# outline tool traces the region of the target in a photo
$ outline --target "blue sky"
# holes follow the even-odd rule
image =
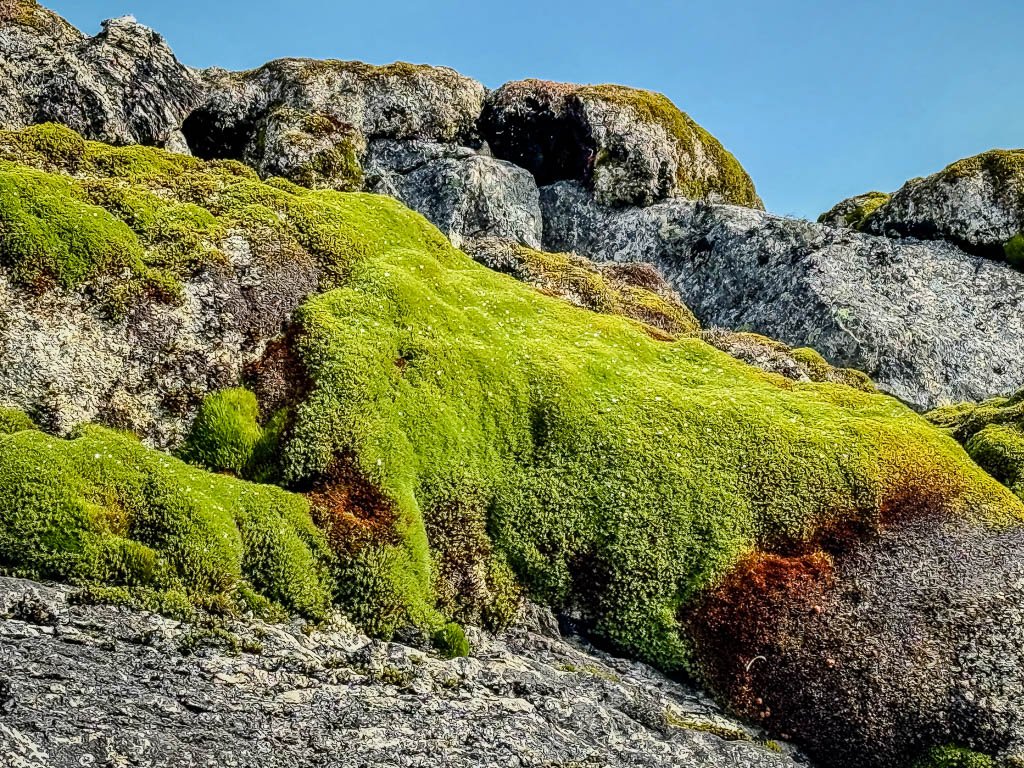
[[[194,66],[252,67],[272,58],[291,55],[353,59],[382,63],[398,60],[451,66],[494,87],[508,80],[530,77],[578,82],[614,82],[662,91],[731,149],[752,175],[770,211],[813,217],[843,197],[871,189],[892,190],[909,178],[932,172],[959,158],[992,148],[1024,146],[1024,76],[1024,4],[1018,0],[658,0],[632,3],[597,0],[517,0],[499,3],[440,0],[392,0],[388,2],[303,0],[41,0],[88,33],[97,31],[101,19],[130,13],[164,34],[183,61]]]

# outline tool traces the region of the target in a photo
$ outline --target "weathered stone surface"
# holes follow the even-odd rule
[[[528,168],[542,185],[562,180],[585,180],[601,203],[646,205],[674,195],[762,207],[751,180],[736,160],[720,143],[660,94],[618,86],[581,86],[535,80],[511,82],[489,95],[481,120],[481,130],[496,156]]]
[[[167,141],[187,114],[201,101],[202,87],[199,77],[177,60],[160,35],[128,18],[107,21],[98,35],[87,38],[51,12],[22,1],[20,13],[0,22],[0,84],[5,86],[0,93],[0,125],[11,129],[45,121],[62,122],[87,137],[115,144],[139,143],[161,145]]]
[[[866,231],[893,237],[907,237],[948,240],[974,253],[1000,259],[1004,257],[1004,245],[1024,230],[1024,150],[994,150],[953,163],[940,172],[926,178],[911,180],[893,195],[890,201],[876,211],[866,223]]]
[[[367,163],[371,191],[390,195],[422,214],[450,238],[459,247],[464,238],[497,237],[539,248],[542,230],[538,188],[534,179],[526,170],[460,146],[421,142],[375,142]]]
[[[206,102],[186,119],[182,129],[194,154],[202,158],[243,158],[272,114],[283,108],[302,113],[322,115],[351,128],[367,141],[376,138],[412,139],[469,144],[475,140],[477,118],[483,105],[484,86],[447,68],[398,63],[380,67],[354,62],[285,59],[271,62],[251,72],[235,73],[213,69],[204,73],[210,91]]]
[[[676,199],[646,208],[618,210],[598,206],[580,185],[560,183],[541,189],[547,250],[573,250],[599,261],[649,261],[655,263],[704,325],[755,331],[793,346],[809,346],[820,352],[831,364],[865,371],[881,388],[920,408],[961,400],[977,400],[1024,385],[1024,275],[1008,267],[966,253],[949,244],[893,241],[736,207],[705,205]]]
[[[363,175],[359,159],[365,151],[365,141],[362,135],[351,126],[326,115],[302,112],[282,107],[266,117],[262,127],[246,148],[243,159],[264,178],[278,176],[313,189],[332,189],[340,191],[356,191],[363,188]]]
[[[1018,526],[999,531],[958,520],[927,518],[883,530],[875,541],[847,552],[839,534],[829,556],[765,557],[742,568],[699,610],[698,653],[719,660],[704,668],[710,682],[754,718],[807,746],[815,757],[836,768],[907,767],[929,743],[968,745],[1009,760],[1024,760],[1024,531]],[[745,632],[752,615],[761,619],[758,633]]]
[[[168,447],[180,443],[204,394],[239,383],[244,366],[259,357],[267,340],[279,333],[293,310],[317,288],[318,272],[311,260],[275,259],[273,253],[262,253],[239,236],[224,243],[228,266],[208,269],[184,284],[184,300],[179,306],[145,301],[120,322],[106,318],[88,295],[51,292],[35,298],[12,286],[0,275],[0,405],[22,409],[51,431],[65,434],[81,422],[98,421],[134,431],[156,447]]]
[[[19,768],[76,768],[86,764],[282,766],[363,766],[368,765],[529,766],[566,765],[782,768],[801,764],[799,756],[788,746],[763,742],[763,734],[729,718],[698,691],[668,680],[643,665],[604,655],[573,639],[561,639],[551,615],[533,608],[523,624],[496,638],[472,631],[472,657],[446,661],[413,648],[362,637],[340,618],[331,625],[305,632],[301,622],[286,626],[233,621],[218,635],[205,628],[123,608],[75,604],[68,589],[0,577],[0,751]],[[30,605],[43,607],[53,621],[34,623],[35,611],[20,610],[27,593]],[[230,643],[246,650],[232,655]]]

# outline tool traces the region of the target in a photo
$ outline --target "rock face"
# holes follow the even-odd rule
[[[28,296],[0,276],[0,404],[25,410],[50,431],[63,434],[82,423],[98,421],[136,432],[154,446],[166,447],[179,445],[202,398],[210,392],[239,383],[245,365],[259,358],[267,341],[280,332],[293,310],[318,286],[318,272],[312,261],[282,261],[256,251],[243,238],[232,238],[225,250],[229,262],[220,268],[210,268],[183,285],[183,300],[175,306],[151,301],[137,306],[122,320],[111,320],[85,293]]]
[[[459,247],[465,238],[497,237],[539,249],[542,233],[538,186],[529,172],[512,164],[479,154],[466,147],[432,142],[379,140],[373,143],[366,164],[370,191],[391,195],[422,214],[450,238]]]
[[[1024,150],[994,150],[955,163],[938,173],[925,178],[912,180],[903,187],[865,223],[866,231],[891,237],[912,237],[922,239],[945,239],[979,255],[1003,259],[1005,245],[1024,230]]]
[[[202,90],[200,79],[176,59],[161,36],[127,18],[107,21],[97,36],[87,38],[51,12],[22,0],[19,12],[0,22],[0,48],[5,52],[0,63],[0,82],[6,86],[0,99],[0,127],[14,128],[45,121],[62,122],[87,137],[115,144],[135,143],[164,145],[188,113],[201,102]]]
[[[763,208],[749,177],[735,159],[718,142],[661,94],[618,86],[582,86],[534,80],[508,83],[488,96],[481,120],[481,130],[496,156],[529,169],[541,185],[563,180],[585,181],[602,204],[647,205],[674,195]]]
[[[407,646],[367,639],[342,621],[305,633],[301,622],[285,626],[252,621],[212,629],[124,608],[85,604],[70,590],[0,577],[0,749],[12,765],[28,768],[67,768],[106,761],[170,765],[225,763],[242,767],[416,765],[424,761],[454,766],[566,765],[582,756],[610,767],[794,768],[804,763],[794,751],[729,718],[697,691],[670,681],[643,665],[601,654],[573,639],[562,639],[551,615],[534,609],[525,622],[498,638],[473,632],[473,657],[444,660]]]
[[[966,253],[949,244],[901,242],[778,217],[743,208],[704,205],[678,200],[643,208],[617,210],[598,206],[579,185],[560,183],[541,189],[547,249],[574,250],[600,261],[653,261],[702,323],[736,329],[748,329],[795,346],[809,346],[820,352],[831,364],[865,371],[882,389],[921,409],[954,401],[982,399],[995,392],[1012,391],[1024,384],[1021,308],[1024,304],[1024,276],[1006,267]]]

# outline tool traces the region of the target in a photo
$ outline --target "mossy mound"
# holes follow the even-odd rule
[[[33,578],[148,589],[190,595],[198,600],[255,593],[296,613],[316,617],[326,615],[332,600],[331,556],[323,534],[314,526],[307,500],[278,488],[254,485],[198,470],[170,457],[143,447],[134,437],[97,427],[87,427],[73,440],[60,440],[32,429],[0,435],[0,569]]]
[[[424,621],[434,611],[434,563],[450,558],[428,534],[436,517],[467,530],[479,525],[486,534],[480,544],[456,554],[479,578],[460,595],[487,603],[500,573],[509,566],[534,596],[560,608],[577,608],[591,623],[592,631],[616,647],[671,669],[685,665],[688,645],[679,624],[693,598],[752,552],[805,546],[834,527],[880,527],[906,507],[914,488],[929,488],[926,506],[1000,522],[1021,519],[1021,504],[968,460],[960,448],[895,400],[836,385],[799,384],[752,369],[694,339],[658,342],[626,318],[587,313],[478,266],[441,240],[421,218],[386,200],[365,198],[366,212],[340,209],[334,221],[353,228],[371,211],[393,217],[391,227],[365,232],[366,255],[351,267],[344,286],[311,299],[300,312],[298,351],[312,383],[282,449],[285,477],[293,483],[354,477],[380,495],[334,509],[340,531],[393,530],[397,536],[348,551],[367,606],[392,606],[396,623]],[[324,202],[344,199],[322,192]]]
[[[557,608],[576,609],[595,634],[616,648],[673,670],[687,665],[689,649],[683,620],[696,597],[754,552],[812,548],[833,528],[874,530],[905,511],[907,495],[927,486],[923,507],[1000,523],[1024,518],[1024,506],[971,462],[956,443],[896,401],[833,384],[801,384],[751,368],[693,338],[656,339],[633,319],[584,311],[474,263],[421,217],[391,199],[365,194],[306,190],[280,179],[265,184],[235,162],[204,162],[145,148],[116,149],[88,143],[75,178],[10,162],[3,169],[50,184],[69,200],[101,207],[96,215],[139,238],[141,267],[179,274],[216,261],[222,235],[245,237],[285,259],[303,255],[321,266],[325,291],[304,303],[288,341],[294,363],[287,375],[304,381],[259,430],[273,433],[275,471],[281,482],[308,495],[304,498],[194,470],[113,433],[91,430],[67,443],[23,430],[3,439],[4,564],[8,567],[49,577],[112,583],[176,584],[195,589],[228,589],[244,580],[287,607],[313,612],[327,600],[324,541],[333,551],[337,601],[365,625],[383,634],[410,623],[435,632],[450,619],[498,624],[512,616],[521,588]],[[210,401],[190,445],[207,466],[248,474],[255,419],[250,396],[232,391]],[[75,241],[71,230],[50,232],[62,248]]]
[[[935,424],[947,430],[963,444],[968,454],[983,468],[1019,496],[1024,498],[1024,389],[1009,397],[993,398],[980,403],[964,403],[936,409],[928,414],[927,418]]]

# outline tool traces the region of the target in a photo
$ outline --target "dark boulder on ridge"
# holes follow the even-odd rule
[[[735,158],[720,143],[661,94],[614,85],[584,86],[533,80],[510,82],[488,96],[481,120],[481,130],[496,156],[530,169],[541,185],[563,180],[585,181],[600,203],[646,205],[675,195],[763,208],[752,181]]]

